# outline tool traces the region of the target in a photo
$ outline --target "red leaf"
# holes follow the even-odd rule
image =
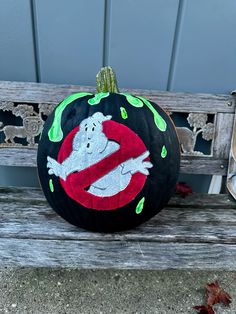
[[[184,198],[190,194],[194,193],[193,192],[191,187],[189,186],[184,182],[180,182],[176,184],[176,193],[180,195],[180,196]]]
[[[195,309],[200,312],[196,313],[198,314],[215,314],[215,312],[212,307],[208,305],[209,306],[195,306],[194,309]]]
[[[232,301],[232,299],[230,295],[222,288],[220,286],[217,280],[215,282],[207,284],[206,287],[208,295],[207,303],[210,307],[211,306],[218,303],[222,303],[227,306],[229,306]]]

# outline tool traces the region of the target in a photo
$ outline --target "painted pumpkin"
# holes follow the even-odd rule
[[[111,68],[103,68],[98,75],[98,93],[94,94],[86,92],[82,92],[71,95],[62,101],[48,118],[45,123],[38,149],[38,170],[42,188],[49,203],[56,212],[70,223],[89,230],[109,232],[132,228],[149,219],[157,213],[166,205],[174,190],[179,172],[180,156],[179,144],[173,123],[167,114],[156,104],[142,97],[135,96],[125,93],[119,93],[115,83],[115,77]]]

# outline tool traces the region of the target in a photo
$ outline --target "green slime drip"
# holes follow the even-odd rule
[[[49,139],[50,141],[55,142],[60,142],[63,138],[63,133],[61,127],[61,122],[62,114],[65,108],[72,102],[77,99],[84,97],[88,95],[92,95],[92,93],[82,92],[78,93],[76,93],[71,95],[66,98],[59,104],[55,110],[53,123],[48,133]]]
[[[137,98],[140,98],[149,109],[150,109],[154,116],[154,121],[157,127],[160,131],[165,132],[167,127],[167,125],[165,121],[161,116],[151,104],[148,100],[140,96]]]
[[[88,102],[91,105],[96,105],[100,103],[101,99],[102,99],[109,96],[110,93],[108,92],[104,93],[106,92],[101,92],[96,94],[95,93],[94,97],[89,99]]]
[[[145,198],[144,196],[139,202],[136,207],[136,214],[140,214],[142,211],[144,206]]]
[[[162,158],[165,158],[167,155],[167,150],[165,146],[165,144],[162,148],[161,155]]]
[[[128,117],[128,115],[126,109],[124,107],[120,107],[121,116],[123,119],[127,119]]]
[[[129,103],[133,106],[138,107],[143,107],[143,102],[139,99],[136,97],[126,93],[121,93],[121,95],[124,95]]]
[[[150,110],[153,114],[154,118],[154,122],[159,130],[163,132],[166,131],[167,125],[165,121],[152,105],[148,100],[140,96],[138,97],[136,97],[126,93],[120,93],[120,94],[125,96],[127,100],[132,106],[141,108],[145,104]]]
[[[50,179],[49,182],[49,186],[52,193],[54,192],[54,188],[52,179]]]

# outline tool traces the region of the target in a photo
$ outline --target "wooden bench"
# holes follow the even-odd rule
[[[229,194],[212,195],[195,193],[183,199],[174,195],[166,208],[152,219],[139,227],[130,231],[111,234],[92,233],[72,226],[59,217],[48,205],[40,188],[18,187],[0,187],[0,266],[63,267],[90,268],[149,269],[223,269],[236,270],[236,203]],[[178,127],[182,150],[181,173],[219,175],[226,179],[228,168],[229,156],[231,165],[227,183],[233,194],[234,162],[234,152],[230,152],[235,113],[235,97],[230,95],[191,94],[136,90],[128,91],[134,94],[142,95],[158,103],[176,119],[180,113],[184,126]],[[4,125],[17,125],[11,132],[22,132],[28,135],[27,139],[10,138],[6,144],[7,130],[0,132],[0,166],[36,167],[36,156],[37,146],[33,142],[40,132],[32,126],[36,121],[41,128],[41,122],[55,105],[68,95],[81,90],[94,91],[93,87],[86,87],[30,83],[0,82],[0,119]],[[200,142],[205,142],[209,144],[204,154],[199,153]],[[31,117],[29,122],[24,117]]]

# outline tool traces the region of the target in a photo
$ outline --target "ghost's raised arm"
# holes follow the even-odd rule
[[[65,180],[66,178],[66,173],[65,173],[63,165],[59,163],[54,159],[48,156],[47,158],[47,162],[48,174],[53,175],[53,174]]]
[[[122,164],[122,174],[125,174],[129,172],[132,174],[139,172],[145,175],[149,175],[149,171],[148,169],[153,167],[152,163],[149,161],[145,161],[145,160],[149,155],[150,154],[149,151],[147,151],[145,152],[136,158],[132,158],[126,161]]]

